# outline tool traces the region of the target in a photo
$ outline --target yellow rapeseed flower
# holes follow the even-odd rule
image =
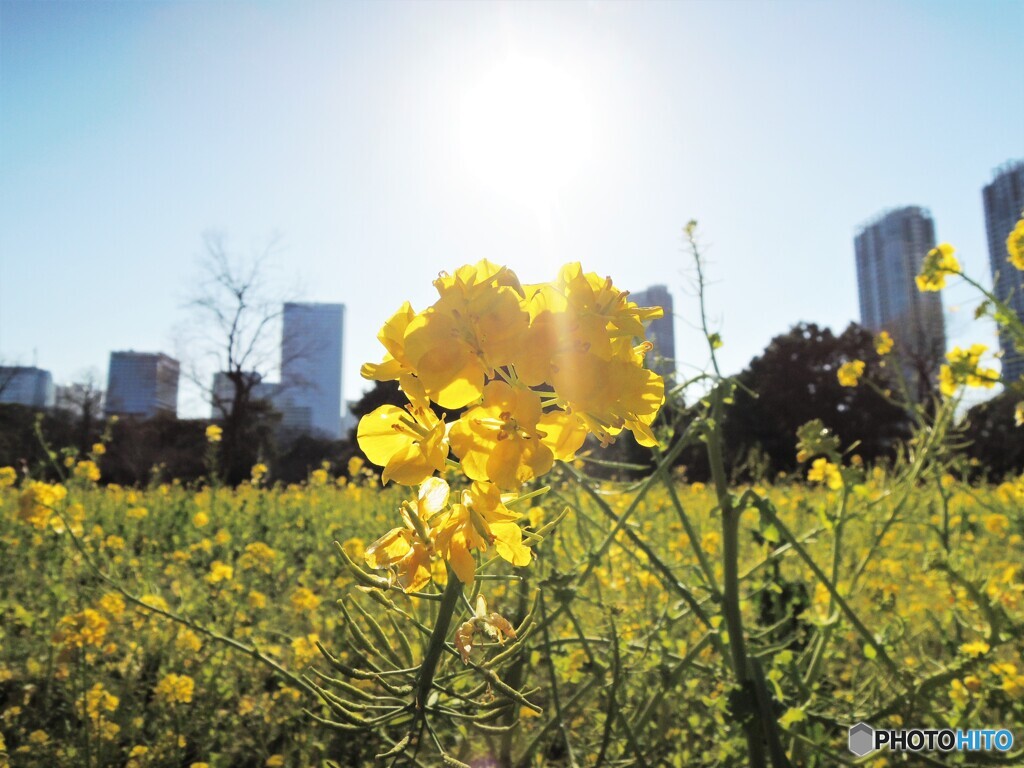
[[[837,372],[837,377],[841,386],[846,387],[856,387],[865,369],[865,362],[860,360],[856,360],[847,362],[840,366]]]
[[[59,622],[53,638],[55,642],[70,647],[83,648],[89,646],[100,647],[103,643],[109,624],[108,620],[95,610],[88,608],[78,613],[63,617]]]
[[[309,589],[305,587],[300,587],[295,590],[291,596],[290,601],[294,609],[301,612],[303,611],[310,612],[314,611],[319,606],[320,602],[319,598]]]
[[[475,575],[475,561],[472,550],[486,551],[492,543],[499,556],[516,566],[527,566],[532,558],[532,551],[522,543],[522,530],[516,521],[519,516],[509,511],[502,502],[500,490],[491,483],[473,482],[470,487],[462,492],[460,502],[452,504],[450,509],[436,525],[435,546],[465,585],[473,583]]]
[[[229,565],[216,559],[211,565],[210,571],[206,577],[206,581],[212,584],[219,583],[223,581],[230,581],[233,576],[233,568]]]
[[[429,527],[429,520],[447,508],[449,496],[449,484],[441,478],[431,477],[421,484],[415,504],[405,503],[400,510],[405,525],[390,530],[366,548],[364,555],[365,563],[372,569],[390,568],[396,575],[398,583],[407,591],[419,591],[430,581],[431,574],[430,565],[433,542]]]
[[[961,273],[961,267],[954,255],[954,249],[949,243],[943,243],[928,252],[924,259],[921,271],[915,278],[918,289],[923,292],[938,291],[945,287],[947,275]]]
[[[1008,255],[1008,260],[1017,270],[1024,270],[1024,211],[1014,228],[1007,237],[1006,244]]]
[[[987,642],[979,640],[962,644],[960,648],[961,653],[971,657],[977,657],[986,654],[991,649]]]
[[[194,690],[194,681],[189,675],[180,675],[173,673],[169,673],[162,678],[155,687],[154,692],[157,697],[170,704],[186,704],[192,701]]]
[[[220,426],[213,424],[206,426],[205,434],[206,438],[209,443],[218,443],[222,441],[223,430]]]
[[[843,480],[839,467],[835,464],[822,457],[814,460],[807,476],[808,481],[813,482],[826,484],[831,490],[840,490],[843,486]]]
[[[0,468],[0,489],[12,486],[14,485],[17,479],[17,472],[13,467],[5,466]]]
[[[967,350],[956,347],[945,355],[949,363],[941,366],[939,381],[941,393],[948,397],[953,396],[961,385],[975,387],[992,388],[999,380],[998,372],[990,368],[981,368],[980,363],[981,357],[987,350],[986,344],[972,344]]]
[[[880,356],[888,355],[892,350],[894,346],[894,341],[891,335],[886,331],[882,329],[874,338],[874,342],[876,353]]]

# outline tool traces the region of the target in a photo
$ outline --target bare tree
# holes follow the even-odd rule
[[[55,405],[58,410],[62,410],[78,421],[77,440],[79,449],[84,453],[89,450],[98,424],[102,421],[102,410],[104,394],[97,371],[89,369],[79,374],[78,380],[67,386],[58,388],[59,395]]]
[[[209,233],[204,236],[205,253],[200,263],[201,277],[194,296],[187,304],[191,319],[185,330],[182,357],[184,373],[203,393],[223,427],[222,448],[222,468],[228,482],[237,482],[247,476],[250,466],[268,444],[273,410],[266,381],[279,369],[279,329],[285,296],[273,279],[274,257],[277,241],[273,240],[262,250],[247,256],[231,252],[221,234]]]

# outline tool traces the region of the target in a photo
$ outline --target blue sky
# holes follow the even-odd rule
[[[482,257],[511,265],[526,282],[550,279],[563,261],[577,260],[629,289],[665,282],[676,297],[678,359],[685,365],[704,366],[707,354],[689,325],[698,320],[680,228],[691,218],[699,220],[710,263],[712,320],[724,337],[724,370],[737,372],[775,336],[802,319],[841,329],[858,315],[852,239],[858,226],[885,208],[917,203],[931,209],[940,239],[954,243],[968,272],[988,278],[981,189],[1002,162],[1024,156],[1019,30],[1024,26],[1024,3],[854,2],[504,3],[0,2],[0,360],[48,367],[61,382],[92,368],[103,377],[112,348],[175,352],[207,231],[220,231],[238,252],[261,250],[277,236],[277,284],[293,296],[346,303],[344,390],[349,399],[363,391],[358,365],[381,355],[374,336],[383,320],[406,298],[419,309],[431,303],[434,275]],[[483,142],[471,133],[479,98],[507,108],[493,72],[526,61],[553,83],[551,111],[503,111],[500,125],[515,128]],[[945,296],[951,342],[995,340],[991,328],[970,322],[970,294],[955,290]],[[186,390],[180,404],[187,414],[202,410]]]

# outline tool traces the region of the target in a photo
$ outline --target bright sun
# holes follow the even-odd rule
[[[588,160],[591,152],[591,118],[584,95],[578,83],[563,70],[543,60],[523,57],[508,57],[490,70],[485,70],[464,96],[461,117],[461,139],[465,160],[473,174],[483,182],[518,202],[536,206],[548,206]]]

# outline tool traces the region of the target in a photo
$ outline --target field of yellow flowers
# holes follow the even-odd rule
[[[336,540],[355,561],[377,533],[393,523],[403,490],[380,489],[377,479],[355,465],[351,481],[317,470],[303,486],[263,488],[257,479],[236,489],[166,485],[140,490],[98,486],[89,465],[62,485],[15,483],[12,469],[0,470],[0,616],[0,735],[12,766],[199,766],[369,764],[384,742],[330,729],[303,711],[325,717],[317,699],[272,667],[197,628],[233,639],[300,677],[312,666],[333,675],[317,646],[341,648],[349,622],[373,646],[384,632],[396,667],[406,653],[381,605],[368,598],[331,543]],[[820,568],[837,570],[841,592],[880,646],[867,645],[805,563],[770,531],[742,540],[743,611],[762,648],[775,649],[764,661],[784,735],[797,743],[802,764],[834,765],[822,750],[842,752],[847,724],[868,717],[881,724],[1018,726],[1024,719],[1024,568],[1022,558],[1024,480],[992,488],[968,486],[947,475],[904,500],[881,470],[841,480],[764,487],[788,527]],[[606,483],[557,489],[540,505],[523,510],[529,529],[538,529],[566,502],[579,510],[540,545],[529,570],[503,565],[485,582],[488,606],[518,624],[542,586],[548,622],[525,641],[520,660],[504,677],[529,695],[489,722],[517,722],[512,736],[470,719],[436,736],[454,758],[468,764],[585,765],[614,757],[649,765],[738,764],[743,747],[735,728],[736,694],[714,651],[723,640],[708,584],[721,579],[719,526],[712,514],[714,494],[699,484],[663,484],[644,493],[631,519],[616,532],[602,505],[619,514],[636,500],[638,488]],[[171,612],[194,627],[135,605],[87,566],[86,554],[102,572],[145,604]],[[401,608],[429,622],[429,607],[396,598]],[[593,553],[604,545],[608,556],[584,578]],[[72,547],[68,533],[78,533],[85,554]],[[697,617],[703,605],[713,617],[708,627]],[[463,662],[455,656],[444,663],[457,672]],[[422,643],[406,632],[413,655]]]
[[[384,404],[361,418],[356,440],[378,474],[356,458],[338,475],[325,465],[297,486],[266,485],[267,467],[254,466],[250,481],[230,489],[216,481],[220,425],[207,428],[209,481],[193,488],[167,483],[136,490],[100,484],[101,442],[87,455],[50,453],[64,482],[50,483],[0,467],[0,765],[233,767],[298,765],[601,766],[788,766],[1021,764],[1024,753],[1013,737],[1024,721],[1024,477],[995,486],[974,483],[953,448],[957,405],[965,387],[994,387],[1000,374],[985,365],[983,344],[948,353],[930,403],[904,399],[914,430],[888,467],[869,467],[818,419],[793,436],[799,475],[756,486],[733,485],[725,472],[722,424],[737,383],[718,374],[716,334],[707,334],[712,364],[703,393],[689,406],[646,366],[645,323],[663,310],[635,305],[611,280],[567,263],[550,283],[522,285],[510,269],[483,261],[437,277],[438,301],[419,313],[405,302],[380,329],[384,358],[362,368],[366,378],[398,382],[405,406]],[[859,722],[881,729],[984,729],[1004,736],[994,749],[928,753],[876,750],[859,760],[847,747],[848,729]],[[631,483],[595,480],[588,471],[610,465],[600,450],[628,432],[657,459],[655,470]],[[917,285],[931,292],[962,271],[945,243],[926,255]],[[684,447],[704,444],[712,483],[687,483],[673,468]],[[841,386],[859,387],[867,363],[851,359],[835,371]],[[875,338],[879,357],[894,353],[892,336]],[[1024,240],[1024,221],[1009,243],[1011,261]],[[700,266],[691,222],[686,232]]]

